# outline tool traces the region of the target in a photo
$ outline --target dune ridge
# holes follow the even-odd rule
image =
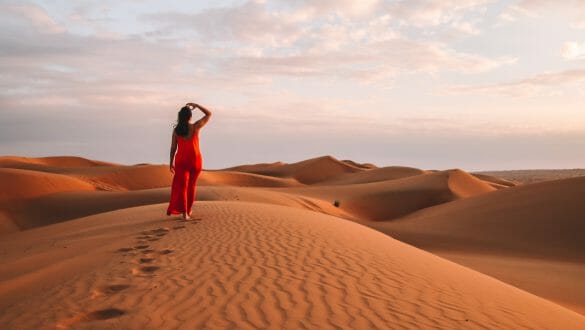
[[[283,178],[293,178],[302,183],[307,184],[312,184],[324,181],[342,174],[359,172],[366,169],[349,163],[341,161],[331,156],[322,156],[290,164],[282,163],[261,164],[259,165],[234,167],[225,170],[239,171]]]
[[[172,328],[179,326],[194,328],[314,328],[386,328],[390,327],[451,328],[455,327],[476,328],[576,328],[585,326],[585,317],[484,275],[424,252],[360,225],[329,216],[288,207],[242,202],[202,202],[197,205],[197,214],[203,219],[198,222],[175,222],[159,215],[166,205],[153,205],[111,212],[22,233],[28,235],[39,230],[49,241],[57,235],[56,246],[70,246],[66,261],[87,253],[99,257],[85,271],[64,282],[57,281],[49,288],[28,283],[27,287],[32,288],[19,303],[13,303],[2,284],[0,324],[30,328],[45,326],[85,328],[110,327]],[[13,289],[22,275],[31,272],[21,264],[11,268],[11,275],[0,269],[0,279],[11,278]],[[5,259],[7,249],[23,249],[12,242],[1,242],[1,257]],[[95,248],[86,250],[75,247],[96,238]],[[28,257],[41,253],[43,246],[35,246]],[[83,238],[77,234],[81,228],[87,232]],[[61,275],[71,272],[71,268],[65,267]],[[19,262],[13,259],[2,263]]]
[[[8,156],[2,156],[0,159],[0,167],[9,167],[26,169],[32,166],[39,165],[47,167],[85,167],[108,166],[117,165],[112,163],[94,160],[73,156],[62,156],[40,157],[30,157]]]
[[[413,176],[424,174],[425,171],[418,169],[408,167],[390,166],[391,167],[375,168],[366,168],[366,171],[346,173],[318,183],[320,185],[341,185],[365,183],[385,181],[393,180]]]

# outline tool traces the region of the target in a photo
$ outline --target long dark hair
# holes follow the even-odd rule
[[[189,120],[191,119],[192,115],[192,110],[189,106],[184,106],[178,113],[177,123],[174,127],[174,131],[178,136],[185,137],[189,134]]]

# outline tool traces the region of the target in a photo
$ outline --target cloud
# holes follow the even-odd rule
[[[518,97],[519,96],[532,96],[536,94],[540,91],[546,88],[552,88],[575,83],[585,81],[585,69],[574,69],[564,71],[543,73],[534,75],[524,79],[513,81],[493,84],[477,85],[463,85],[451,86],[443,90],[448,94],[465,94],[472,93],[487,94],[491,95],[495,94]]]
[[[409,37],[399,31],[406,24],[414,26],[430,26],[443,24],[447,27],[468,34],[478,34],[479,30],[471,23],[462,19],[462,14],[488,4],[487,0],[412,2],[389,3],[381,1],[283,1],[270,4],[259,1],[248,1],[233,7],[210,8],[194,14],[173,12],[146,15],[143,19],[159,25],[163,34],[181,36],[196,33],[197,39],[191,39],[192,44],[203,43],[217,51],[207,59],[220,72],[213,72],[234,78],[246,76],[259,80],[282,76],[306,76],[340,78],[367,83],[384,80],[392,80],[404,73],[438,74],[447,71],[470,73],[484,72],[514,62],[508,58],[489,58],[480,55],[458,51],[439,41],[417,40]]]
[[[585,2],[581,0],[564,0],[560,1],[538,0],[519,0],[507,6],[500,13],[499,17],[502,22],[512,22],[524,17],[544,17],[556,14],[559,14],[569,19],[570,25],[574,28],[580,29],[585,28]]]
[[[64,27],[49,16],[47,12],[42,7],[32,4],[0,4],[0,10],[2,19],[13,24],[21,18],[30,22],[39,32],[46,33],[60,33],[65,31]]]
[[[443,101],[428,94],[429,85],[441,84],[444,77],[464,82],[470,76],[515,63],[515,59],[477,53],[464,42],[450,43],[440,36],[455,31],[459,40],[481,34],[484,11],[491,1],[364,1],[336,0],[227,1],[230,6],[208,8],[197,11],[171,8],[166,12],[159,11],[160,2],[151,1],[149,7],[140,1],[127,2],[122,6],[114,1],[96,1],[78,8],[65,2],[46,9],[35,5],[1,6],[0,15],[0,132],[2,150],[18,154],[28,150],[45,151],[47,142],[66,143],[73,135],[80,144],[51,150],[55,152],[85,154],[109,160],[136,161],[165,160],[171,122],[180,103],[195,100],[219,109],[206,138],[215,150],[234,150],[234,144],[246,143],[246,158],[229,155],[235,163],[258,161],[264,150],[275,151],[267,162],[291,152],[303,159],[307,149],[318,154],[346,150],[344,142],[350,132],[358,131],[364,140],[382,141],[369,155],[379,155],[389,137],[396,141],[414,132],[426,134],[430,142],[436,141],[437,134],[446,132],[485,135],[485,127],[453,120],[442,112]],[[502,94],[564,84],[551,75],[489,86],[460,87],[458,92],[495,91]],[[307,141],[329,140],[326,148],[314,143],[308,147],[281,148],[299,137],[299,130]],[[209,158],[222,165],[227,156],[210,153]],[[43,122],[42,128],[31,133],[28,126],[33,122]],[[357,156],[362,150],[357,142],[353,149]],[[394,92],[382,89],[398,85]],[[566,78],[566,85],[579,78]],[[418,110],[427,106],[432,109],[427,112]],[[429,152],[421,144],[420,153]]]
[[[563,46],[561,53],[564,58],[568,60],[581,60],[585,59],[585,42],[566,42]]]
[[[391,12],[393,17],[399,20],[404,24],[419,27],[437,26],[443,24],[460,21],[462,17],[472,11],[483,11],[486,5],[492,2],[492,0],[415,0],[411,1],[394,2],[384,5]]]

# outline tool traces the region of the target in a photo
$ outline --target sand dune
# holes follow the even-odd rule
[[[83,167],[106,166],[115,165],[115,164],[106,162],[86,159],[87,158],[68,156],[46,157],[33,158],[29,157],[7,156],[2,156],[0,159],[0,167],[5,167],[29,169],[29,167],[39,166],[52,167]]]
[[[129,191],[80,191],[57,193],[21,200],[17,203],[4,204],[2,208],[4,212],[0,218],[0,234],[18,231],[57,223],[77,218],[130,207],[168,202],[170,191],[170,187]],[[347,219],[355,219],[354,216],[326,201],[309,197],[248,187],[228,186],[200,186],[197,190],[197,199],[203,201],[244,201],[287,206],[310,210]]]
[[[76,157],[55,157],[33,158],[11,157],[0,157],[0,168],[24,169],[32,171],[66,175],[86,182],[92,185],[98,190],[115,191],[147,189],[163,187],[168,186],[171,175],[167,167],[162,165],[139,165],[129,166],[103,162]]]
[[[245,173],[234,171],[204,171],[201,176],[198,183],[202,185],[211,185],[215,186],[219,185],[232,186],[257,187],[288,187],[301,186],[303,185],[296,180],[291,178],[282,178],[256,174],[252,173]]]
[[[124,327],[130,323],[162,328],[187,319],[192,326],[227,327],[237,324],[244,328],[265,327],[416,327],[428,328],[479,327],[497,328],[582,326],[583,318],[551,303],[485,276],[415,249],[342,219],[364,224],[416,246],[585,314],[585,246],[583,242],[585,208],[580,204],[585,192],[585,177],[516,186],[515,182],[482,173],[469,174],[461,170],[427,171],[404,167],[378,167],[325,156],[290,164],[276,163],[238,166],[227,170],[202,172],[197,190],[196,215],[205,218],[199,225],[175,223],[164,215],[171,177],[167,166],[143,164],[129,166],[70,157],[26,158],[0,156],[0,235],[0,324],[22,324],[26,329],[40,324],[80,328]],[[42,313],[36,318],[30,316],[35,307]],[[202,300],[210,310],[198,310]],[[163,227],[156,232],[137,233]],[[40,307],[42,301],[56,302]]]
[[[117,211],[23,232],[0,242],[0,262],[7,267],[0,268],[0,323],[10,328],[68,327],[83,328],[172,328],[181,325],[188,328],[399,328],[553,328],[572,329],[585,327],[585,317],[486,276],[411,247],[360,225],[325,215],[287,207],[239,202],[200,202],[196,209],[203,221],[189,223],[173,222],[162,216],[165,205],[154,205]]]
[[[0,181],[2,184],[2,189],[0,189],[0,203],[5,202],[12,203],[26,198],[30,198],[58,192],[73,191],[88,191],[95,190],[94,186],[82,180],[64,175],[19,169],[5,168],[0,168]]]
[[[557,302],[585,314],[585,282],[581,281],[585,273],[585,224],[584,220],[585,208],[582,200],[585,195],[585,177],[581,177],[517,187],[454,202],[426,209],[394,222],[370,223],[371,226],[396,238],[478,270]]]
[[[375,168],[360,172],[346,173],[318,183],[320,185],[340,185],[364,183],[385,181],[398,179],[417,175],[424,174],[425,171],[413,168],[406,167],[390,166],[392,167]]]
[[[283,178],[293,178],[302,183],[307,184],[312,184],[325,181],[338,176],[342,174],[359,172],[365,169],[338,160],[330,156],[323,156],[306,160],[291,164],[277,163],[249,166],[233,167],[225,170],[233,170]]]
[[[5,188],[0,191],[0,234],[47,225],[80,217],[128,207],[162,202],[168,200],[170,183],[173,176],[166,165],[119,165],[73,157],[24,158],[18,157],[0,157],[0,180]],[[248,187],[291,187],[303,185],[293,179],[286,179],[247,173],[222,171],[202,172],[198,185]],[[165,190],[155,190],[162,187]],[[99,193],[104,190],[109,193]]]
[[[324,186],[310,186],[298,188],[290,188],[286,190],[288,192],[321,199],[331,202],[338,201],[341,208],[359,218],[378,221],[395,219],[425,208],[448,202],[456,199],[464,198],[497,190],[488,184],[460,170],[452,170],[423,174],[394,180],[355,184]],[[363,172],[354,175],[363,177]],[[378,172],[384,176],[388,173]]]
[[[537,169],[533,170],[517,170],[495,171],[487,171],[479,172],[476,174],[498,177],[510,181],[528,184],[549,181],[585,176],[585,169]]]
[[[467,250],[495,252],[501,251],[512,252],[518,255],[527,255],[585,261],[585,241],[582,236],[585,231],[583,195],[585,197],[585,177],[582,177],[516,187],[457,201],[420,211],[398,221],[380,224],[379,228],[387,230],[397,237],[413,236],[408,241],[420,246],[440,248],[443,241],[447,248],[466,248]],[[422,235],[419,240],[415,239],[418,234]]]

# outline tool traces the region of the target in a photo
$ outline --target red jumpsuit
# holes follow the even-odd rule
[[[202,169],[202,159],[199,147],[199,141],[198,136],[199,130],[195,129],[191,138],[184,138],[176,135],[177,143],[177,151],[175,155],[174,162],[175,171],[172,184],[170,202],[167,211],[167,215],[174,214],[180,214],[185,213],[190,214],[194,200],[196,191],[195,192],[196,181]]]

